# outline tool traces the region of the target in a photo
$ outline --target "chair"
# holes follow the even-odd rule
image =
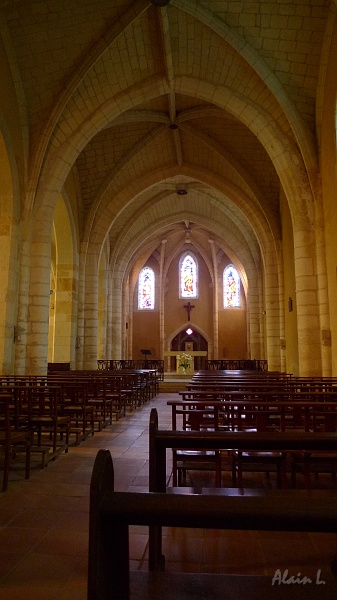
[[[181,487],[186,477],[187,471],[214,471],[215,475],[215,487],[220,488],[221,486],[221,452],[212,450],[185,450],[173,449],[172,483],[173,487]]]
[[[98,431],[100,431],[105,427],[112,424],[112,411],[113,413],[112,398],[107,398],[106,383],[106,377],[100,375],[96,377],[91,377],[87,379],[88,389],[88,397],[87,401],[89,406],[93,406],[94,410],[94,422],[97,423]]]
[[[94,405],[89,403],[88,396],[88,385],[82,381],[62,382],[62,413],[70,422],[70,435],[75,435],[76,439],[76,445],[90,435],[94,435]]]
[[[332,478],[336,480],[337,468],[337,456],[336,452],[319,451],[315,452],[304,451],[292,453],[290,469],[291,471],[291,487],[296,488],[296,474],[299,473],[304,476],[304,484],[306,489],[311,489],[311,474],[314,474],[317,480],[320,473],[324,473],[331,474]],[[336,426],[337,422],[337,405],[324,410],[320,409],[315,409],[315,406],[312,407],[310,428],[313,433],[321,431],[333,433],[337,430]]]
[[[173,459],[172,480],[173,487],[181,487],[186,478],[187,471],[213,471],[215,475],[215,487],[221,487],[221,468],[222,462],[221,451],[215,450],[204,450],[196,449],[192,450],[178,449],[173,449],[172,454]],[[196,406],[190,407],[183,411],[183,429],[211,431],[217,431],[219,428],[219,412],[217,406],[210,406],[202,404]]]
[[[31,427],[32,435],[32,442],[36,432],[37,436],[37,449],[40,451],[47,447],[51,449],[51,454],[49,458],[54,458],[59,452],[63,451],[68,452],[69,438],[69,418],[63,412],[61,386],[54,386],[38,385],[27,388],[29,391],[28,419]]]
[[[237,450],[232,452],[232,479],[233,485],[242,488],[243,486],[243,471],[265,472],[268,480],[270,476],[270,472],[276,470],[277,476],[277,487],[282,488],[286,487],[286,453],[277,451],[264,451],[260,452],[247,450],[247,451]],[[254,431],[266,431],[270,429],[269,424],[270,417],[274,417],[274,413],[267,410],[246,411],[249,413],[249,421],[252,422],[251,417],[255,418]]]
[[[24,452],[26,456],[25,473],[25,478],[29,480],[30,474],[31,444],[31,433],[29,429],[15,429],[14,421],[12,418],[13,402],[13,398],[2,395],[0,397],[0,445],[4,450],[4,470],[2,491],[6,491],[8,487],[10,465],[12,458],[16,456],[19,452]]]

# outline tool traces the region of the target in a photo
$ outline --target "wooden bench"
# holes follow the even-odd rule
[[[243,450],[248,449],[259,452],[267,451],[300,453],[304,451],[311,452],[320,451],[337,452],[337,433],[325,432],[300,432],[296,431],[282,432],[248,432],[186,431],[159,430],[157,409],[153,408],[150,415],[149,438],[149,486],[150,491],[162,492],[171,491],[167,486],[167,450],[176,448],[188,450]],[[157,531],[154,535],[154,545],[161,543],[161,532]],[[303,490],[285,490],[293,495]],[[241,495],[243,488],[238,488],[237,493]],[[152,555],[149,560],[155,560]],[[217,493],[223,491],[218,488]]]
[[[88,585],[88,600],[159,600],[181,600],[209,598],[216,600],[294,600],[335,600],[337,592],[336,581],[332,578],[325,581],[325,585],[319,585],[313,581],[308,585],[272,585],[272,577],[223,575],[214,574],[158,572],[163,570],[165,562],[161,552],[161,544],[151,545],[151,536],[149,553],[159,552],[151,563],[152,572],[129,572],[129,525],[148,525],[150,530],[160,530],[162,526],[175,527],[243,530],[337,532],[337,507],[336,498],[313,498],[309,503],[306,495],[298,494],[287,497],[259,497],[247,496],[235,497],[214,495],[114,492],[114,473],[111,455],[108,450],[99,450],[93,469],[90,490]]]

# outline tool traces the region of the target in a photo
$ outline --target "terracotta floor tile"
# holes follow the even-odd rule
[[[31,553],[18,563],[8,576],[4,578],[2,583],[10,586],[15,585],[25,586],[29,589],[32,587],[39,587],[50,588],[54,590],[63,588],[66,583],[73,577],[86,577],[84,565],[80,562],[78,558],[67,555],[63,556],[57,555],[47,555]]]
[[[0,547],[10,553],[15,553],[19,552],[22,556],[30,551],[44,538],[48,530],[39,528],[17,527],[7,527],[0,530]]]
[[[55,528],[48,532],[38,544],[36,544],[33,550],[34,554],[39,554],[65,556],[87,556],[88,552],[88,531],[76,531],[76,536],[72,527],[67,529]]]
[[[52,528],[58,524],[64,519],[65,513],[61,511],[52,511],[42,510],[28,509],[17,513],[16,517],[8,524],[8,527],[27,528],[42,529],[46,530]]]
[[[44,587],[39,587],[38,585],[28,586],[24,584],[20,585],[9,585],[4,588],[0,587],[0,600],[61,600],[60,592],[59,588],[51,588],[50,585],[47,589]]]

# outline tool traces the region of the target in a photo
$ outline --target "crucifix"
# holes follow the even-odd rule
[[[190,313],[193,308],[195,308],[195,305],[191,305],[189,301],[184,307],[186,309],[188,316],[188,321],[190,321]]]

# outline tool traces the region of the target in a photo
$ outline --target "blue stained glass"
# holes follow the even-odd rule
[[[154,271],[149,267],[144,267],[141,271],[139,275],[138,284],[138,310],[149,310],[154,309],[155,287],[155,278]]]
[[[230,265],[224,269],[223,278],[223,294],[224,308],[240,307],[240,278],[237,271],[233,265]]]

